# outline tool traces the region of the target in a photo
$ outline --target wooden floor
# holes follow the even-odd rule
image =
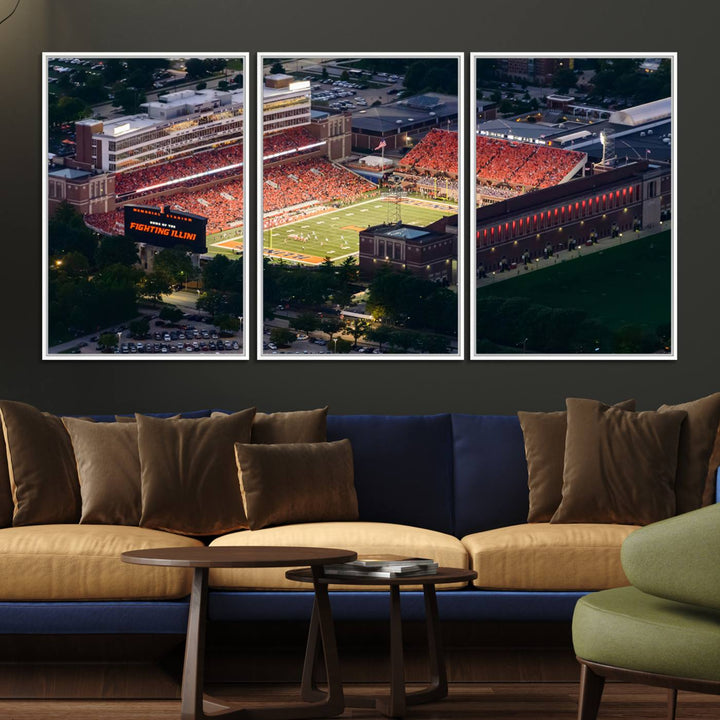
[[[410,708],[407,718],[423,720],[575,720],[577,711],[577,685],[569,683],[457,683],[451,685],[449,698],[441,702]],[[0,700],[0,718],[6,720],[180,720],[180,701],[40,701]],[[606,687],[598,720],[622,719],[635,720],[653,719],[665,720],[666,691],[642,686],[610,683]],[[249,707],[272,702],[286,702],[296,700],[297,686],[242,685],[242,695],[238,686],[214,688],[215,696],[246,702]],[[720,699],[714,696],[680,693],[677,720],[703,720],[720,717]],[[383,718],[372,710],[348,709],[341,717],[347,719]],[[352,692],[371,693],[381,691],[381,686],[357,685],[346,688]]]

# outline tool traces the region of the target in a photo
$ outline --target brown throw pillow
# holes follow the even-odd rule
[[[78,523],[81,505],[80,491],[74,456],[70,438],[60,418],[40,411],[32,406],[20,402],[0,401],[0,411],[7,452],[7,462],[14,507],[13,516],[13,526],[39,524]]]
[[[135,415],[129,416],[119,415],[115,415],[115,423],[136,423],[136,419]],[[180,419],[182,416],[179,414],[171,416],[167,419]],[[161,419],[165,419],[167,418],[163,418]]]
[[[563,475],[567,418],[567,411],[543,412],[529,412],[521,411],[517,413],[523,432],[528,472],[529,504],[528,523],[549,522],[562,500]],[[636,404],[634,398],[618,403],[614,407],[634,412]]]
[[[234,453],[235,442],[249,443],[255,409],[251,408],[225,417],[192,419],[161,419],[137,415],[138,443],[141,468],[141,491],[142,501],[141,526],[189,535],[216,535],[247,527],[239,485]]]
[[[79,419],[64,417],[63,421],[72,441],[80,484],[82,506],[81,523],[137,526],[139,524],[141,503],[140,462],[138,448],[138,432],[136,423],[95,423]]]
[[[327,438],[326,431],[328,407],[312,410],[269,413],[257,413],[253,423],[251,438],[251,443],[264,444],[293,443],[306,443],[325,442]],[[210,417],[220,417],[227,414],[217,411],[212,413]]]
[[[717,479],[717,473],[720,466],[720,426],[716,435],[713,448],[708,465],[707,475],[703,494],[702,505],[707,506],[716,503]]]
[[[352,447],[348,439],[327,443],[303,443],[264,445],[236,443],[235,451],[244,507],[250,530],[256,530],[267,526],[293,523],[358,520],[358,506],[354,477]]]
[[[672,406],[663,404],[657,412],[685,411],[688,415],[680,434],[678,462],[675,490],[678,514],[688,512],[702,507],[709,464],[720,422],[720,392],[694,401]]]
[[[550,522],[557,523],[607,523],[644,525],[672,516],[676,510],[674,489],[681,427],[687,415],[685,411],[651,412],[631,412],[608,406],[593,400],[567,398],[568,419],[563,478],[562,502]]]
[[[9,472],[6,446],[2,429],[0,424],[0,528],[11,527],[14,509]]]

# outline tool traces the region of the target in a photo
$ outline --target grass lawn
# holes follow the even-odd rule
[[[672,285],[671,268],[671,235],[669,230],[575,259],[477,289],[478,296],[521,297],[530,298],[533,302],[555,308],[574,308],[583,310],[614,329],[627,324],[643,325],[652,329],[671,320]]]
[[[349,255],[358,253],[359,229],[384,223],[388,218],[388,203],[384,200],[375,198],[328,213],[312,217],[268,230],[264,231],[264,247],[267,255],[269,250],[282,251],[322,259],[327,256],[338,262]],[[453,214],[458,211],[449,205],[412,200],[401,203],[401,221],[406,224],[425,226],[444,216]]]

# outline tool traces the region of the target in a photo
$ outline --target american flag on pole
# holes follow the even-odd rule
[[[385,140],[384,139],[373,149],[376,151],[380,149],[385,148],[387,144]]]

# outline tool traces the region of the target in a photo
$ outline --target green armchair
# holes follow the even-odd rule
[[[574,650],[581,665],[581,678],[578,720],[596,720],[605,680],[612,679],[669,688],[668,719],[675,720],[678,689],[720,694],[720,503],[653,524],[631,533],[622,546],[621,563],[632,586],[591,593],[577,602],[572,625]]]

